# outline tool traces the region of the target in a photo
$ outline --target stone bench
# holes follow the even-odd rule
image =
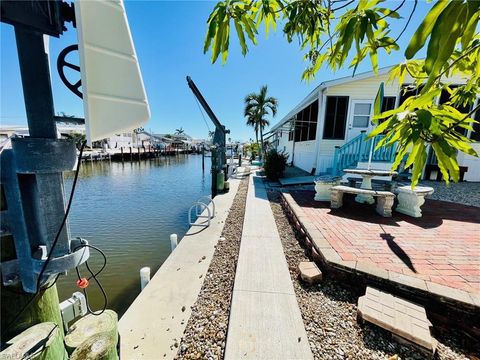
[[[376,211],[384,217],[392,217],[392,207],[394,202],[395,196],[392,192],[386,191],[378,191],[358,188],[340,185],[331,187],[331,208],[336,209],[342,207],[343,203],[343,194],[346,193],[361,195],[369,195],[377,198],[377,202]]]
[[[334,186],[338,185],[341,179],[342,178],[338,176],[325,175],[319,176],[314,179],[315,185],[315,189],[316,193],[314,199],[316,201],[330,201],[331,194],[330,189]]]
[[[398,204],[395,211],[414,217],[422,217],[421,207],[425,201],[425,196],[432,194],[435,190],[431,187],[417,186],[412,190],[410,185],[406,186],[400,186],[394,190],[397,194]]]

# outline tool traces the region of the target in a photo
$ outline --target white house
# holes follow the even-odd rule
[[[368,159],[368,151],[362,138],[372,129],[370,118],[373,112],[373,103],[381,82],[385,82],[383,111],[397,107],[408,97],[415,94],[415,90],[410,90],[405,93],[402,89],[406,86],[413,84],[413,79],[406,76],[403,84],[387,82],[390,68],[380,69],[377,74],[370,72],[324,82],[319,85],[280,121],[271,128],[272,138],[271,142],[278,150],[287,152],[293,165],[313,174],[323,174],[330,173],[340,166],[359,167],[365,166],[364,162]],[[480,181],[480,159],[459,152],[458,159],[464,180],[473,181]],[[376,166],[383,169],[391,166],[394,155],[394,149],[386,150],[375,156]],[[430,153],[424,176],[435,178],[438,173],[435,156]],[[474,140],[473,146],[480,155],[480,125],[475,123],[475,132],[468,131],[467,136]],[[448,79],[451,84],[461,84],[466,81],[460,77]],[[448,100],[448,93],[444,93],[437,101],[444,102]],[[480,110],[473,116],[480,121]]]

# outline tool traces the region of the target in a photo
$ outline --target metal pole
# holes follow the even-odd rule
[[[56,122],[54,118],[54,109],[49,68],[48,55],[45,50],[43,35],[16,27],[15,31],[25,104],[30,137],[37,138],[57,138]],[[48,174],[39,174],[34,177],[36,184],[32,184],[33,197],[38,199],[37,203],[38,207],[35,212],[40,226],[39,230],[47,241],[52,242],[62,222],[65,210],[63,177],[62,173],[52,173]],[[53,255],[67,254],[69,250],[68,233],[68,223],[63,229]],[[49,251],[49,244],[46,245]]]
[[[44,39],[41,33],[33,32],[20,27],[15,27],[15,33],[25,105],[30,137],[34,138],[53,139],[57,138],[57,133],[50,77],[48,55],[45,50]],[[46,245],[48,253],[62,222],[65,211],[63,173],[43,173],[41,174],[22,174],[21,187],[28,204],[25,204],[28,234],[33,251],[41,245]],[[13,296],[8,297],[8,291],[2,291],[2,326],[20,316],[15,322],[12,329],[5,335],[9,336],[39,322],[52,321],[57,323],[63,331],[56,285],[46,291],[39,293],[37,299],[31,303],[32,294],[23,293],[19,291]],[[59,235],[56,247],[51,255],[56,256],[69,253],[69,233],[67,222]],[[22,315],[18,315],[20,310],[29,303],[28,308]]]

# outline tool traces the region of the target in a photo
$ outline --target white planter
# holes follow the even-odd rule
[[[340,182],[340,177],[322,176],[315,179],[315,189],[316,193],[314,199],[316,201],[330,201],[331,193],[330,189],[334,186],[338,185]]]
[[[429,195],[433,193],[434,189],[430,187],[417,187],[412,190],[410,186],[402,186],[396,189],[397,194],[398,204],[396,211],[417,218],[422,216],[421,206],[425,203],[425,196]]]

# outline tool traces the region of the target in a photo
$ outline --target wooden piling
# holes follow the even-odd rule
[[[100,333],[94,335],[90,337],[75,350],[70,356],[70,360],[116,360],[119,358],[117,354],[117,343],[118,337],[113,338],[110,333]]]
[[[118,316],[113,310],[105,310],[102,314],[97,316],[92,314],[89,314],[81,318],[72,325],[65,337],[65,347],[69,354],[71,354],[84,343],[93,335],[108,334],[113,339],[115,339],[115,347],[118,336]]]
[[[0,359],[24,359],[39,360],[62,359],[67,359],[68,355],[64,347],[63,340],[63,331],[58,325],[52,322],[45,322],[34,325],[13,338],[5,344],[9,347],[0,353]]]
[[[59,325],[63,335],[63,323],[60,315],[58,293],[55,285],[45,290],[41,290],[38,295],[23,292],[21,285],[4,286],[2,283],[0,290],[1,300],[1,332],[2,336],[1,341],[3,342],[38,323],[49,322],[53,322]],[[14,246],[13,237],[4,235],[0,237],[2,242],[1,260],[2,262],[14,259],[16,255]]]
[[[130,161],[133,161],[132,147],[131,146],[129,147],[130,151]]]

